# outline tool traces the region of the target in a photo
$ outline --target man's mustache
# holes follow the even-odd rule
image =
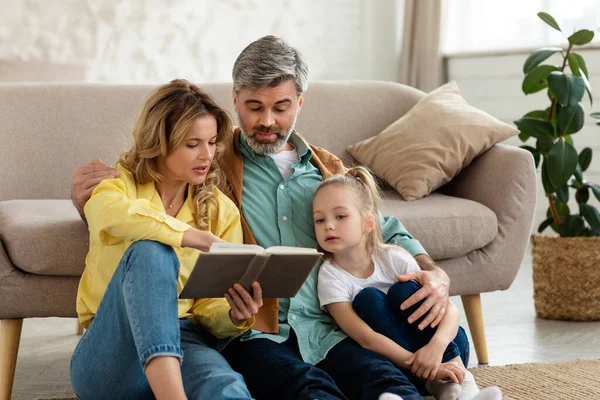
[[[281,130],[277,127],[272,126],[270,127],[261,126],[253,130],[254,135],[255,134],[276,134],[280,136],[281,136]]]

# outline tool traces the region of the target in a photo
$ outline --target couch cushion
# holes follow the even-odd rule
[[[482,204],[469,200],[435,193],[415,201],[407,202],[394,190],[383,190],[384,200],[380,211],[385,215],[397,217],[411,234],[418,239],[432,258],[438,260],[462,256],[473,250],[481,248],[491,242],[496,236],[498,232],[497,218],[494,212]]]
[[[80,276],[84,268],[89,242],[87,227],[69,200],[12,200],[0,202],[0,240],[4,246],[13,264],[18,268],[29,273],[45,275]],[[433,259],[439,260],[461,256],[486,245],[496,237],[498,229],[496,215],[488,208],[476,202],[435,193],[416,201],[410,202],[404,201],[398,193],[392,190],[383,190],[384,200],[381,210],[384,215],[397,217],[412,235],[420,241]]]
[[[72,204],[70,200],[11,200],[0,202],[0,239],[12,263],[18,268],[29,273],[47,275],[80,276],[85,266],[85,258],[87,254],[89,243],[89,235],[87,227]]]
[[[431,92],[406,114],[389,126],[380,134],[348,147],[348,152],[361,163],[367,166],[399,192],[405,200],[415,200],[427,195],[448,182],[477,157],[496,143],[505,140],[519,133],[517,129],[468,104],[461,96],[455,82],[451,82]]]

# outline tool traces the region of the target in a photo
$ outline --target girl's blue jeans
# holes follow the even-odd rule
[[[426,317],[424,316],[410,324],[408,322],[408,317],[422,304],[423,300],[405,310],[400,310],[400,305],[421,287],[415,282],[411,281],[394,283],[390,288],[387,295],[378,289],[374,288],[366,288],[359,292],[353,301],[353,307],[356,313],[375,331],[391,339],[405,349],[411,352],[415,352],[429,343],[438,328],[427,327],[422,331],[418,329],[418,324]],[[460,355],[463,365],[468,366],[470,348],[467,336],[463,328],[459,326],[457,335],[447,347],[443,355],[442,362],[446,362]],[[403,370],[409,378],[421,391],[422,386],[417,378],[413,376],[410,370]]]
[[[144,373],[145,366],[156,356],[172,356],[180,359],[184,386],[188,399],[251,399],[250,394],[241,375],[233,371],[222,355],[211,347],[214,337],[188,319],[178,319],[177,300],[177,282],[180,262],[172,248],[154,241],[140,241],[132,244],[122,258],[106,290],[93,321],[81,338],[72,356],[70,373],[74,391],[80,399],[155,399]]]

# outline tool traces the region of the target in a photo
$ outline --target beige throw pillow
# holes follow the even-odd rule
[[[453,80],[431,92],[418,102],[409,112],[389,126],[380,134],[348,147],[348,152],[358,161],[369,168],[378,176],[382,178],[400,193],[406,201],[416,200],[430,193],[451,180],[455,176],[476,157],[487,150],[496,143],[518,134],[517,129],[468,104],[460,95],[457,85]]]

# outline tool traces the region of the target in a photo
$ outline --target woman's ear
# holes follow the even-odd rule
[[[364,221],[364,225],[365,233],[370,233],[375,227],[375,219],[373,215],[370,215],[366,217]]]

